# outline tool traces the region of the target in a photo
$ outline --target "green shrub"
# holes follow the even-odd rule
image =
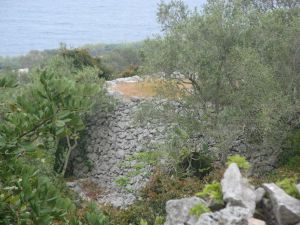
[[[183,149],[181,153],[180,161],[178,164],[179,168],[185,173],[189,176],[195,176],[201,178],[202,178],[208,174],[212,169],[212,158],[206,154],[199,152],[193,152],[184,150]]]
[[[98,206],[94,203],[90,203],[87,209],[87,212],[85,216],[85,222],[89,225],[106,225],[108,221],[107,217],[102,214],[97,207]]]
[[[289,169],[294,170],[296,170],[300,168],[300,130],[298,129],[294,129],[296,130],[293,130],[291,135],[287,138],[283,145],[283,150],[279,157],[279,164],[283,166],[285,166]]]
[[[234,156],[229,156],[227,160],[227,164],[228,166],[232,163],[236,163],[240,169],[247,170],[250,168],[250,164],[245,158],[245,157],[238,155],[232,155]]]
[[[165,219],[163,217],[159,216],[158,215],[155,219],[155,221],[154,225],[163,225],[165,221]]]
[[[119,187],[125,187],[129,184],[130,178],[129,177],[121,176],[122,177],[118,177],[115,182]]]
[[[276,184],[280,187],[288,194],[298,199],[300,199],[300,194],[297,189],[296,187],[297,181],[295,178],[286,178],[280,181],[276,182]]]
[[[13,88],[17,86],[18,86],[18,82],[16,73],[15,73],[11,71],[6,71],[4,72],[0,72],[0,88]]]
[[[206,184],[202,192],[197,193],[196,196],[201,197],[207,197],[216,201],[217,202],[222,202],[223,200],[222,191],[220,182],[215,181],[210,184]]]
[[[9,105],[0,117],[0,181],[0,223],[6,225],[14,224],[18,225],[29,224],[78,224],[82,225],[105,224],[103,215],[95,209],[87,209],[81,216],[77,215],[78,210],[72,200],[62,188],[63,184],[60,179],[56,177],[53,168],[56,157],[57,144],[61,144],[60,140],[67,140],[69,149],[62,153],[63,159],[61,179],[67,167],[71,151],[77,146],[78,134],[84,128],[83,117],[93,106],[101,88],[100,81],[96,74],[92,73],[95,68],[85,68],[79,71],[71,71],[68,63],[62,57],[58,57],[43,70],[36,70],[30,74],[30,82],[25,85],[18,85],[18,89],[14,88],[15,82],[1,81],[1,91],[14,90],[16,97],[12,98],[4,98],[5,105]],[[62,184],[57,185],[60,181]]]
[[[77,70],[81,70],[86,67],[94,67],[98,69],[98,74],[99,78],[102,78],[109,79],[111,72],[102,62],[100,58],[96,57],[95,58],[91,56],[87,49],[81,49],[79,48],[75,49],[71,49],[64,48],[60,49],[60,54],[64,59],[71,60],[72,63]]]
[[[294,171],[298,170],[299,172],[300,166],[300,155],[298,156],[290,157],[287,161],[285,166],[289,169]]]
[[[120,73],[121,77],[130,77],[138,74],[138,72],[139,66],[137,65],[130,65],[129,67],[124,70]]]
[[[202,203],[196,205],[190,209],[190,215],[196,216],[199,217],[203,214],[211,211],[210,210],[210,209],[203,204],[200,204]]]
[[[163,225],[164,223],[164,218],[159,216],[158,215],[155,219],[154,225]],[[148,225],[148,222],[146,220],[142,219],[140,221],[140,225]]]
[[[141,225],[148,225],[148,222],[143,219],[141,219],[140,224]]]

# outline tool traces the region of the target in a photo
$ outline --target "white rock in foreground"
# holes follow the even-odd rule
[[[266,225],[266,223],[264,221],[253,218],[250,218],[248,221],[248,225]]]
[[[262,187],[260,187],[255,190],[256,200],[255,199],[256,203],[259,203],[263,198],[266,192]]]
[[[254,188],[250,186],[247,180],[243,178],[237,165],[237,164],[233,163],[232,164],[231,163],[226,171],[225,170],[224,176],[221,182],[223,196],[223,200],[227,203],[227,206],[237,206],[244,207],[250,210],[251,214],[253,215],[255,211],[256,203],[256,196]]]
[[[263,187],[269,195],[272,203],[273,207],[274,214],[279,225],[294,225],[300,222],[300,201],[290,196],[283,191],[283,190],[273,183],[269,183],[271,184],[263,184]]]
[[[300,183],[296,185],[296,187],[300,195]]]

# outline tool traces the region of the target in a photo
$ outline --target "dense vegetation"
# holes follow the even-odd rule
[[[159,72],[163,71],[168,78],[174,78],[174,72],[181,73],[181,79],[176,79],[179,83],[190,83],[193,87],[193,92],[187,92],[185,99],[185,115],[175,119],[181,121],[180,126],[189,136],[201,131],[211,135],[226,151],[228,143],[238,135],[243,134],[249,143],[256,144],[260,150],[270,149],[273,156],[282,155],[283,143],[291,135],[296,135],[299,129],[300,69],[300,10],[298,1],[278,1],[234,0],[230,1],[210,0],[202,11],[191,11],[180,1],[173,1],[169,4],[161,4],[158,13],[158,17],[163,29],[164,34],[156,39],[146,41],[144,53],[146,71]],[[168,115],[179,116],[172,112]]]
[[[80,53],[85,55],[88,62],[89,61],[94,61],[95,66],[101,64],[101,69],[104,70],[105,78],[114,79],[112,78],[123,76],[129,76],[134,74],[141,63],[140,52],[143,42],[137,42],[139,43],[117,44],[105,44],[85,45],[80,49],[85,49]],[[59,49],[39,51],[34,50],[23,56],[9,57],[0,57],[0,69],[10,69],[33,68],[42,65],[48,60],[58,54],[60,50],[66,49],[66,45],[61,43],[61,48]],[[73,54],[76,52],[69,52]],[[87,52],[89,55],[91,56],[87,56]]]
[[[100,225],[105,224],[119,225],[162,224],[165,216],[165,201],[195,194],[205,187],[199,196],[213,195],[218,200],[220,184],[214,181],[221,177],[222,169],[213,167],[213,155],[208,151],[208,142],[199,147],[188,144],[191,138],[201,139],[203,133],[213,138],[218,147],[223,150],[221,160],[225,166],[228,146],[238,135],[243,135],[248,143],[263,151],[267,150],[275,157],[280,168],[255,180],[258,184],[265,180],[275,181],[288,175],[289,179],[277,183],[294,196],[299,197],[291,184],[300,180],[300,123],[299,119],[300,85],[300,7],[298,0],[230,0],[208,0],[203,10],[189,10],[182,1],[178,0],[159,4],[158,20],[161,24],[163,33],[159,37],[140,43],[121,45],[89,45],[82,49],[68,49],[62,46],[59,50],[39,52],[34,51],[25,56],[14,58],[0,58],[0,224],[42,224]],[[175,80],[160,90],[161,95],[181,99],[182,112],[167,104],[158,111],[151,105],[146,105],[139,118],[142,123],[153,116],[177,124],[167,141],[160,147],[160,151],[136,155],[134,160],[157,166],[156,171],[141,194],[141,199],[128,209],[120,210],[105,206],[101,212],[94,204],[76,203],[63,182],[71,152],[76,147],[84,126],[84,117],[95,107],[110,107],[102,89],[104,79],[133,75],[137,73],[152,74],[164,71],[166,79]],[[233,156],[227,160],[237,162],[241,168],[248,170],[250,165],[243,157]],[[20,77],[13,69],[31,67],[30,74]],[[186,85],[194,87],[185,89]],[[205,210],[201,208],[194,213]]]
[[[33,70],[29,75],[27,83],[20,85],[12,74],[1,74],[0,84],[1,98],[0,151],[1,178],[0,185],[0,218],[1,224],[88,224],[104,224],[106,218],[94,206],[85,214],[77,216],[79,210],[65,192],[66,188],[60,182],[65,173],[71,151],[76,147],[80,131],[84,128],[83,117],[102,97],[102,82],[99,78],[99,69],[83,64],[79,67],[80,61],[74,59],[73,54],[53,57],[44,67]],[[75,51],[76,55],[82,56],[77,51]]]

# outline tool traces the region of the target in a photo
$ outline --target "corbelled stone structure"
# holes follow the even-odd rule
[[[81,139],[80,145],[72,154],[69,166],[74,176],[79,179],[84,178],[90,179],[101,187],[106,191],[97,200],[104,203],[112,203],[113,205],[122,207],[132,203],[135,199],[134,192],[139,189],[146,183],[148,173],[151,168],[144,168],[140,174],[127,178],[131,168],[127,168],[122,165],[127,158],[135,153],[154,149],[157,144],[164,143],[168,137],[168,131],[172,124],[164,124],[159,120],[154,120],[144,123],[140,123],[136,121],[136,115],[142,103],[150,99],[134,96],[127,96],[116,88],[117,84],[122,84],[139,82],[142,79],[137,76],[129,78],[123,78],[107,82],[107,90],[112,99],[118,101],[113,111],[107,112],[103,110],[99,109],[95,111],[88,117],[86,130],[84,135]],[[220,160],[218,155],[228,155],[239,154],[245,156],[252,163],[254,171],[265,171],[273,169],[275,159],[265,152],[254,146],[250,145],[243,139],[242,135],[235,140],[229,149],[218,149],[215,145],[214,141],[206,138],[201,134],[190,140],[197,148],[204,143],[208,144],[209,150],[216,156],[216,160]],[[119,179],[123,179],[122,183],[124,187],[122,188],[117,184]],[[174,102],[176,108],[180,107],[179,103]],[[134,164],[135,160],[130,163]]]
[[[87,128],[79,147],[72,155],[71,166],[74,176],[78,178],[90,178],[101,187],[108,191],[99,201],[111,203],[116,206],[125,206],[131,203],[136,198],[130,193],[125,191],[124,189],[135,191],[145,184],[147,173],[152,168],[145,168],[143,173],[128,179],[128,173],[130,169],[123,166],[122,164],[127,157],[141,151],[147,151],[152,148],[155,144],[162,143],[166,138],[166,124],[162,124],[158,121],[153,120],[149,123],[142,124],[137,122],[135,116],[138,111],[141,104],[146,99],[135,97],[125,98],[119,93],[110,89],[119,82],[136,82],[140,79],[136,77],[130,78],[119,79],[109,83],[107,89],[112,98],[117,100],[114,110],[110,112],[102,111],[101,109],[97,110],[90,115],[87,120]],[[117,180],[121,179],[126,176],[127,182],[123,188],[119,187]]]

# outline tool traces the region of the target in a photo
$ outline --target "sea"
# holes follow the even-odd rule
[[[140,41],[144,39],[152,37],[160,32],[160,26],[157,22],[156,14],[160,0],[0,0],[0,56],[15,56],[25,54],[32,50],[41,50],[58,48],[60,43],[64,43],[69,47],[76,47],[88,44],[103,43],[107,44],[133,42]],[[185,0],[184,2],[191,8],[202,8],[205,0]]]

